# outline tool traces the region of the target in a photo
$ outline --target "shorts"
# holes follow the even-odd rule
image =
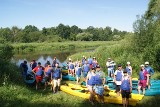
[[[89,85],[87,87],[89,91],[92,90],[93,90],[93,86]]]
[[[130,96],[130,91],[128,90],[121,90],[122,99],[123,98],[127,98],[127,100]]]
[[[61,82],[60,78],[58,79],[53,79],[52,81],[54,85],[55,88],[57,85],[60,86],[60,80]]]
[[[146,80],[140,80],[139,84],[137,84],[143,88],[146,88]]]
[[[89,72],[83,72],[83,77],[86,78],[88,73]]]
[[[95,85],[93,88],[96,94],[101,95],[99,96],[103,96],[104,89],[103,85]]]
[[[119,92],[120,90],[120,85],[116,85],[116,92]]]
[[[82,76],[80,75],[76,75],[76,77],[80,78]]]
[[[51,79],[49,78],[51,77],[45,76],[45,82],[50,82]]]
[[[36,82],[42,82],[43,78],[42,76],[36,76]]]

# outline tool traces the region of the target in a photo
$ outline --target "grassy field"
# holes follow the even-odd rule
[[[19,80],[20,74],[16,74],[14,79],[12,75],[12,80],[6,79],[10,77],[8,76],[5,77],[0,79],[0,84],[0,107],[14,107],[12,106],[21,107],[37,107],[35,106],[44,107],[82,107],[86,106],[89,107],[93,107],[89,102],[89,101],[78,97],[67,94],[61,91],[56,94],[52,94],[52,93],[49,87],[46,91],[41,91],[44,89],[41,89],[37,91],[35,90],[35,86],[29,86],[24,84],[20,78]],[[68,49],[70,48],[68,47],[73,47],[69,49],[71,50],[75,48],[80,48],[97,47],[94,51],[77,53],[71,56],[67,56],[74,60],[81,59],[84,54],[87,58],[91,55],[96,57],[104,72],[107,72],[105,66],[106,60],[109,56],[110,57],[117,63],[121,63],[124,68],[127,61],[131,61],[131,63],[133,67],[133,76],[137,78],[139,70],[139,65],[143,63],[144,63],[141,57],[141,55],[135,55],[131,53],[128,52],[127,47],[129,45],[128,42],[122,41],[117,42],[111,41],[113,42],[80,42],[48,43],[41,43],[19,44],[12,44],[15,49],[22,49],[27,52],[32,51],[41,51],[50,49],[52,50],[56,49],[58,50],[61,46],[66,48],[61,48],[64,49]],[[160,104],[159,99],[160,101],[160,96],[150,96],[152,97],[145,96],[137,105],[137,107],[148,107],[159,106]],[[122,107],[122,105],[108,104],[106,104],[102,105],[97,102],[96,101],[95,107]],[[154,78],[160,79],[160,72],[159,74],[157,70],[155,74],[153,77]],[[17,72],[18,71],[13,71],[14,69],[10,70],[13,72]],[[6,83],[8,84],[4,84],[4,82]]]

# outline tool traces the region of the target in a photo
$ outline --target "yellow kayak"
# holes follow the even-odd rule
[[[84,90],[82,89],[88,90],[86,86],[77,85],[70,83],[68,83],[68,86],[76,89],[79,89]],[[117,95],[115,92],[115,90],[110,90],[108,87],[107,89],[105,88],[106,89],[104,93],[105,95],[108,94],[111,96],[116,97]],[[141,99],[145,96],[144,95],[136,94],[132,93],[131,96],[131,98],[138,100],[143,100]],[[121,96],[121,95],[120,94],[120,96]]]
[[[87,88],[85,87],[80,86],[80,85],[69,84],[67,85],[61,85],[61,90],[72,95],[87,99],[89,99],[90,94]],[[122,97],[120,96],[114,96],[116,95],[110,96],[105,96],[104,94],[104,101],[107,103],[122,104]],[[129,99],[129,105],[136,106],[136,105],[139,100],[138,99],[130,98]],[[96,97],[97,102],[98,100],[98,98]]]

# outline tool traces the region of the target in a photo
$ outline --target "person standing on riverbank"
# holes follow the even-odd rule
[[[148,89],[150,89],[151,83],[150,84],[151,77],[154,73],[154,71],[152,67],[150,65],[149,67],[149,62],[145,62],[145,68],[148,72],[149,77],[148,80],[149,78],[148,83]]]
[[[147,70],[146,70],[144,65],[143,64],[139,67],[141,67],[139,74],[138,88],[138,92],[140,95],[140,91],[142,87],[143,95],[145,95],[145,91],[146,85],[147,85],[149,80],[149,76]]]
[[[85,82],[86,80],[87,75],[90,70],[90,67],[87,61],[85,61],[85,63],[82,67],[84,80]]]
[[[114,81],[116,85],[116,92],[119,97],[120,95],[120,88],[122,81],[123,72],[122,65],[120,64],[118,64],[118,69],[115,71],[114,76]]]
[[[111,77],[112,69],[111,58],[108,58],[107,63],[106,61],[106,65],[108,72],[108,77]]]
[[[59,63],[56,63],[55,65],[55,69],[54,67],[53,72],[51,72],[52,88],[53,92],[54,95],[59,89],[60,92],[60,85],[62,78],[62,71],[60,67],[59,68]]]
[[[30,64],[30,66],[32,69],[32,70],[37,66],[37,62],[34,60],[32,60]]]
[[[127,62],[126,70],[129,76],[132,76],[132,68],[130,62]]]
[[[24,62],[20,64],[20,66],[22,77],[25,77],[27,74],[28,68],[27,61],[25,59]]]
[[[39,87],[39,83],[41,83],[43,78],[44,72],[44,67],[40,65],[42,64],[39,62],[38,61],[38,66],[33,69],[32,71],[36,76],[36,91]]]
[[[44,72],[45,70],[44,74],[45,78],[45,83],[44,90],[46,90],[46,88],[49,82],[51,82],[51,72],[53,72],[53,69],[51,65],[49,64],[51,63],[47,63],[47,68],[46,66]]]

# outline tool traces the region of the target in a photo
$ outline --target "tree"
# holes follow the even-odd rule
[[[89,33],[79,33],[78,35],[77,33],[76,40],[83,41],[92,41],[93,35]]]
[[[34,26],[30,25],[26,25],[28,26],[24,26],[26,27],[22,30],[26,33],[35,32],[35,31],[39,31],[39,30],[36,26],[32,25]]]

